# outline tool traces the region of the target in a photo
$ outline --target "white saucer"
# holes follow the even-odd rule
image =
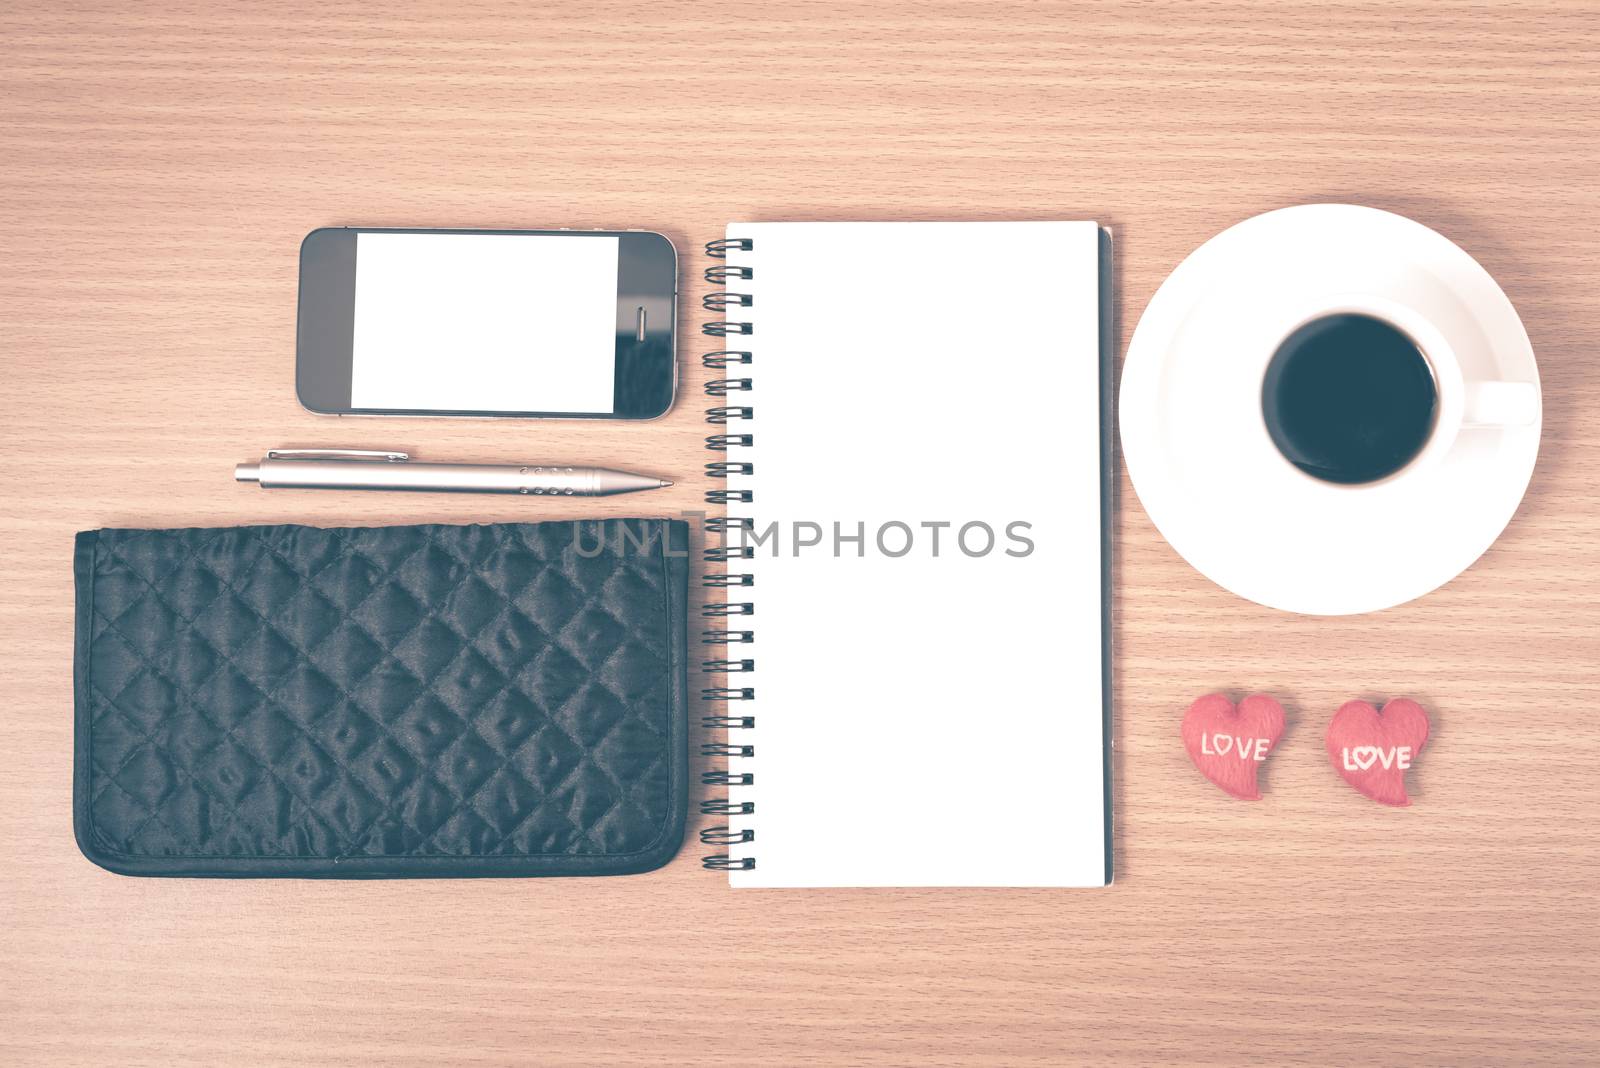
[[[1467,372],[1484,378],[1538,383],[1537,365],[1526,333],[1506,294],[1471,256],[1441,235],[1403,216],[1352,205],[1308,205],[1273,211],[1245,221],[1215,236],[1180,264],[1149,303],[1133,335],[1124,366],[1119,405],[1120,435],[1130,476],[1145,511],[1178,553],[1200,572],[1233,593],[1271,607],[1308,614],[1339,615],[1379,610],[1411,600],[1442,585],[1471,565],[1506,527],[1526,490],[1537,456],[1541,420],[1523,426],[1464,428],[1436,464],[1363,487],[1334,486],[1294,469],[1238,412],[1222,413],[1206,401],[1208,377],[1233,372],[1282,321],[1284,311],[1332,293],[1363,293],[1406,306],[1441,331]],[[1241,389],[1241,403],[1259,404],[1259,381],[1252,399]]]

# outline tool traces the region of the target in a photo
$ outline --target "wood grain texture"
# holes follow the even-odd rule
[[[539,5],[27,4],[0,6],[0,334],[4,339],[0,721],[0,1051],[11,1063],[921,1063],[1593,1063],[1599,1058],[1600,702],[1600,318],[1600,15],[1592,2],[972,4],[942,3]],[[136,880],[107,875],[79,856],[70,834],[72,532],[96,526],[505,520],[575,515],[567,502],[267,493],[230,483],[229,466],[274,445],[397,446],[448,459],[547,457],[651,469],[680,482],[650,510],[696,508],[703,432],[695,336],[682,347],[685,395],[667,419],[644,425],[322,420],[300,410],[291,392],[297,241],[316,225],[654,227],[684,251],[685,308],[699,306],[700,245],[733,219],[1095,218],[1116,228],[1123,341],[1160,280],[1188,251],[1228,224],[1271,207],[1316,200],[1350,200],[1410,214],[1460,242],[1498,278],[1525,319],[1541,363],[1547,408],[1544,448],[1528,499],[1504,536],[1470,572],[1418,603],[1354,620],[1290,617],[1234,599],[1189,570],[1155,532],[1121,477],[1117,609],[1117,887],[1104,892],[740,891],[700,871],[694,845],[658,874],[608,881],[354,883]],[[1320,732],[1342,699],[1413,695],[1433,711],[1437,733],[1412,774],[1418,805],[1392,812],[1359,798],[1326,767]],[[1229,801],[1189,768],[1177,732],[1187,701],[1210,690],[1278,693],[1291,719],[1257,805]],[[1003,301],[1004,272],[973,263],[973,300]],[[873,270],[843,253],[839,300],[857,299]],[[862,409],[844,387],[818,431],[847,428]],[[970,785],[1004,819],[1004,778]],[[1216,501],[1220,524],[1271,502]],[[583,514],[630,514],[641,500],[584,504]],[[992,365],[973,360],[973,395],[994,389]],[[867,812],[842,834],[895,834]]]

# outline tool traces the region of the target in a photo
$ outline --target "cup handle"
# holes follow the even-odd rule
[[[1504,427],[1531,425],[1537,418],[1539,409],[1539,389],[1534,383],[1503,381],[1484,381],[1466,383],[1463,426]]]

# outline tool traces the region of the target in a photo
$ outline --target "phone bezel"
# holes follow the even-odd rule
[[[324,227],[309,232],[301,243],[297,321],[296,394],[303,407],[317,414],[512,418],[653,419],[665,414],[673,403],[676,386],[677,255],[670,239],[653,231],[578,230],[510,230],[366,227]],[[647,316],[645,342],[619,329],[614,359],[618,377],[615,412],[587,412],[358,408],[351,405],[357,234],[364,233],[539,235],[579,240],[606,237],[619,238],[617,302],[619,324],[642,298],[672,308],[664,323]]]

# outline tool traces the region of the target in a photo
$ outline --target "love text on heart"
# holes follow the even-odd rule
[[[1384,769],[1397,768],[1401,770],[1410,769],[1412,757],[1412,746],[1395,746],[1383,748],[1372,746],[1358,746],[1342,748],[1342,760],[1344,771],[1364,771],[1369,769],[1376,763]]]
[[[1221,733],[1216,734],[1202,734],[1200,740],[1202,754],[1222,756],[1232,753],[1242,760],[1264,761],[1272,745],[1272,739],[1263,737],[1241,737]]]

